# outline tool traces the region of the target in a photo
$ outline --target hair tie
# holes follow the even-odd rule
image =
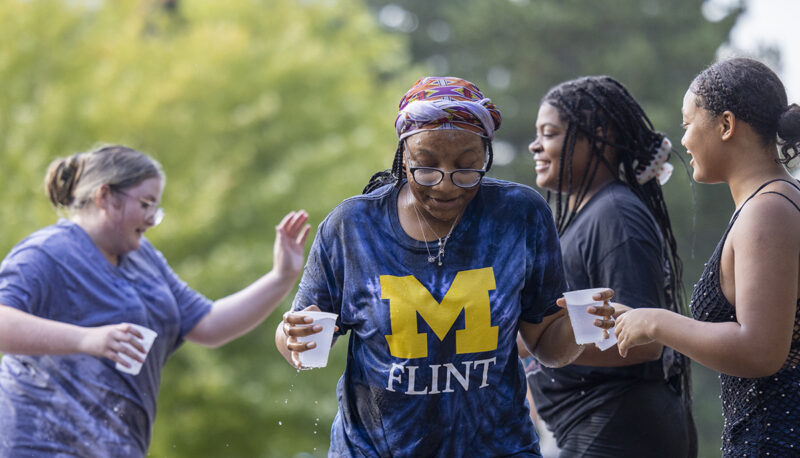
[[[668,138],[664,137],[660,145],[656,148],[649,164],[643,170],[636,174],[637,181],[641,186],[653,178],[657,176],[660,185],[664,185],[669,179],[674,168],[671,164],[667,162],[672,148],[672,144]]]

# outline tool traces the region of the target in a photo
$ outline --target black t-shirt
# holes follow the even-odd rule
[[[669,270],[662,237],[656,221],[642,201],[624,184],[615,182],[602,189],[584,206],[564,233],[560,240],[566,277],[571,290],[610,286],[615,292],[614,301],[633,307],[667,307],[666,289],[669,278]],[[623,367],[602,367],[571,365],[557,369],[548,368],[527,360],[528,379],[533,381],[531,389],[537,411],[558,438],[591,411],[611,399],[620,395],[642,381],[664,379],[662,360]],[[606,351],[618,351],[614,347]]]

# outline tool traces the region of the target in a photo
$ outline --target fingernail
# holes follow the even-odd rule
[[[316,332],[319,332],[324,328],[320,325],[314,325],[312,328],[312,330]]]

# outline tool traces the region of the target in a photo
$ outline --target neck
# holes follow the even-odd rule
[[[772,179],[793,179],[782,164],[776,162],[776,157],[775,147],[768,148],[750,143],[749,144],[738,145],[734,148],[729,149],[727,166],[723,172],[722,181],[728,184],[735,205],[738,209],[748,197],[762,184]]]
[[[609,175],[600,176],[599,169],[598,173],[594,180],[590,183],[583,196],[579,204],[577,201],[578,197],[578,193],[573,193],[569,196],[568,207],[570,211],[574,210],[579,211],[589,202],[594,195],[606,186],[615,181],[615,179]]]
[[[407,184],[405,184],[398,194],[398,215],[402,226],[405,232],[411,237],[416,240],[430,242],[445,238],[454,228],[460,216],[452,220],[444,221],[434,218],[427,213],[423,206],[417,203]]]
[[[733,173],[727,181],[736,208],[739,208],[744,202],[759,186],[768,181],[778,179],[793,180],[793,178],[782,165],[770,160],[770,162],[762,161],[762,163],[755,166],[752,164],[748,167]]]
[[[71,219],[87,233],[97,248],[110,263],[115,266],[119,266],[119,256],[113,253],[111,249],[111,242],[104,235],[106,232],[102,230],[98,220],[93,215],[82,212],[75,216]]]

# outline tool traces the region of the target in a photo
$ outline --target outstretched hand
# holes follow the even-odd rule
[[[622,357],[626,357],[630,349],[634,347],[647,344],[654,341],[650,331],[660,309],[644,308],[630,309],[618,317],[615,332],[618,339],[618,349],[619,353]]]
[[[308,214],[303,210],[289,212],[276,227],[276,236],[274,245],[273,268],[280,276],[295,279],[299,276],[302,270],[304,262],[304,246],[311,227],[306,223],[308,219]]]
[[[146,352],[140,341],[143,337],[135,327],[125,323],[87,328],[80,346],[82,352],[94,356],[107,358],[126,367],[130,367],[129,362],[123,359],[119,354],[124,354],[136,361],[143,363],[142,355]]]

